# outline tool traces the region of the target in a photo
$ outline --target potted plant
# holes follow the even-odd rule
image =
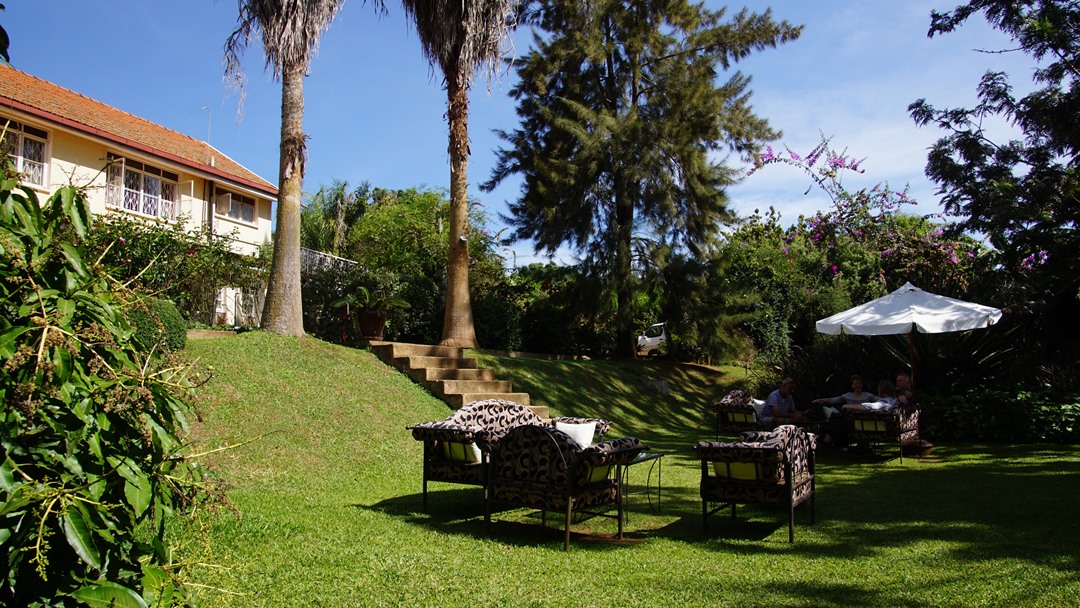
[[[386,293],[380,293],[363,285],[357,284],[348,289],[346,294],[333,302],[330,306],[343,309],[344,318],[352,322],[355,330],[363,340],[382,340],[384,334],[389,310],[393,308],[409,308],[409,303],[394,295]]]

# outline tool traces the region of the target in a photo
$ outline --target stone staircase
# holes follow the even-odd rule
[[[493,370],[479,368],[477,358],[465,357],[462,348],[390,342],[372,341],[370,345],[372,352],[384,362],[407,374],[416,382],[455,409],[477,400],[498,398],[513,401],[527,406],[543,418],[548,418],[547,407],[531,405],[528,393],[513,392],[511,382],[497,380]]]

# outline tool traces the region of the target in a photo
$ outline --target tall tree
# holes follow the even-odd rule
[[[0,57],[2,57],[5,62],[10,63],[10,57],[8,53],[9,43],[9,37],[5,29],[0,25]],[[4,6],[0,3],[0,12],[4,11]]]
[[[450,346],[477,347],[469,289],[467,168],[469,152],[468,129],[469,89],[478,70],[485,67],[493,76],[503,55],[504,44],[509,28],[509,17],[515,3],[511,0],[402,0],[403,8],[413,18],[425,57],[433,67],[437,65],[444,76],[448,102],[450,177],[450,214],[447,297],[441,344]]]
[[[321,185],[315,193],[310,195],[301,213],[301,246],[343,257],[348,229],[364,214],[372,190],[369,182],[365,182],[350,191],[348,182],[343,180],[333,180],[329,186]]]
[[[277,224],[270,278],[261,322],[262,329],[285,335],[304,336],[300,269],[301,197],[306,158],[306,136],[302,129],[304,100],[303,79],[317,50],[321,35],[326,31],[345,0],[240,0],[238,25],[225,44],[225,75],[243,94],[244,76],[240,57],[256,35],[260,35],[267,67],[282,85],[280,152],[279,160]]]
[[[988,70],[978,86],[978,103],[974,108],[936,109],[921,99],[908,107],[917,125],[936,125],[947,133],[929,151],[927,175],[938,184],[946,212],[960,217],[959,228],[983,235],[994,248],[1004,279],[995,285],[1013,318],[1027,322],[1023,339],[1033,341],[1024,350],[1037,355],[1032,363],[1041,370],[1052,367],[1055,360],[1074,370],[1080,334],[1074,315],[1080,300],[1080,230],[1080,131],[1077,127],[1080,103],[1080,4],[1057,0],[973,0],[944,13],[932,12],[929,36],[953,32],[974,15],[981,13],[989,23],[1009,36],[1019,49],[1035,60],[1032,78],[1036,89],[1021,97],[1015,96],[1007,73]],[[1021,130],[1022,138],[997,142],[983,126],[999,115]]]
[[[513,173],[524,177],[520,198],[509,206],[514,239],[533,239],[537,250],[551,253],[565,245],[584,253],[585,267],[603,276],[614,293],[618,354],[633,354],[633,242],[638,236],[698,252],[714,243],[721,222],[732,220],[723,189],[739,181],[738,171],[717,158],[725,149],[750,162],[762,143],[780,137],[750,106],[749,77],[737,72],[722,80],[718,73],[754,51],[797,39],[802,28],[743,10],[725,22],[725,10],[712,11],[688,0],[594,0],[538,0],[530,4],[522,19],[537,29],[532,50],[517,63],[520,81],[512,91],[522,125],[512,133],[499,133],[510,146],[501,150],[491,180],[482,187],[490,190]]]

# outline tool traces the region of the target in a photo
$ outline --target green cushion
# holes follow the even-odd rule
[[[756,422],[756,417],[754,413],[750,412],[729,412],[727,414],[729,422],[740,423],[752,423]]]
[[[883,432],[887,430],[887,425],[885,421],[877,420],[854,420],[856,431],[864,431]]]
[[[612,465],[603,465],[591,468],[588,482],[591,483],[602,481],[608,477]]]
[[[714,472],[717,476],[740,480],[758,481],[762,479],[761,463],[737,462],[714,462]]]
[[[444,441],[442,444],[444,457],[450,460],[462,462],[473,463],[481,462],[481,453],[479,447],[474,443],[465,444],[460,442],[454,442]]]

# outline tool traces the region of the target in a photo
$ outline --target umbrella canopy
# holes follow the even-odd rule
[[[925,292],[909,283],[890,294],[817,321],[816,328],[818,332],[828,334],[878,335],[909,334],[916,330],[922,333],[942,333],[984,328],[994,324],[1001,318],[1002,313],[1000,309]]]

